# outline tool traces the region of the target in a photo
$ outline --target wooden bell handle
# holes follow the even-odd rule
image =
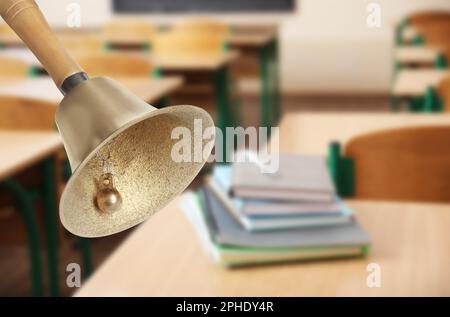
[[[59,88],[67,77],[83,71],[74,59],[69,54],[52,31],[40,10],[34,0],[0,0],[0,14],[8,25],[12,28],[36,56]]]

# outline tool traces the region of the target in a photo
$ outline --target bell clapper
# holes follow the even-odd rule
[[[99,177],[98,184],[98,192],[96,198],[97,206],[102,213],[111,213],[120,210],[122,203],[122,199],[120,194],[114,186],[113,175],[110,171],[109,164],[107,160],[103,160],[103,174]]]

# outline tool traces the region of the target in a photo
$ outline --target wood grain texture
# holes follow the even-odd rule
[[[447,232],[450,222],[449,205],[349,201],[350,206],[355,210],[358,220],[371,237],[373,247],[368,258],[289,264],[227,270],[214,264],[204,253],[193,229],[179,209],[177,200],[151,219],[140,226],[104,263],[76,294],[76,296],[343,296],[450,296],[450,276],[448,269],[450,262],[450,254],[446,251],[450,244],[450,238]],[[378,263],[381,268],[381,288],[369,288],[366,283],[367,273],[366,268],[369,263]]]
[[[37,78],[36,79],[18,80],[5,83],[0,80],[0,94],[35,99],[51,103],[55,106],[59,105],[60,101],[62,100],[63,96],[49,78]],[[112,77],[121,83],[143,100],[149,103],[156,102],[161,98],[168,95],[183,85],[183,79],[178,76],[169,76],[161,78],[137,78],[114,76]]]
[[[1,56],[0,59],[0,77],[3,78],[13,78],[11,77],[23,78],[27,77],[32,67],[30,64],[20,59],[15,58],[11,57]]]
[[[117,42],[116,40],[124,39],[126,42],[126,38],[131,36],[135,39],[139,39],[148,41],[154,36],[157,31],[154,25],[147,21],[136,18],[125,18],[119,19],[120,18],[109,21],[102,26],[101,30],[101,34],[113,42]]]
[[[442,21],[450,21],[450,13],[445,11],[437,10],[427,10],[425,11],[421,11],[415,12],[409,15],[408,19],[411,25],[416,26],[420,26],[429,24],[438,23]]]
[[[56,107],[51,103],[41,100],[12,96],[6,96],[0,95],[0,129],[5,130],[41,130],[54,131],[55,127],[55,119]]]
[[[442,99],[445,113],[446,112],[450,112],[450,76],[449,76],[442,80],[438,87],[438,94]],[[450,58],[450,53],[449,56]]]
[[[449,253],[444,251],[450,247],[450,240],[447,229],[450,224],[449,204],[396,203],[390,202],[349,201],[350,206],[355,210],[357,218],[372,239],[372,249],[368,258],[290,264],[228,270],[213,264],[203,251],[194,231],[178,207],[178,201],[174,201],[162,211],[143,224],[121,245],[76,294],[77,296],[295,296],[450,296]],[[305,114],[300,112],[283,118],[279,132],[281,152],[325,155],[329,141],[336,139],[344,142],[359,134],[394,127],[424,125],[450,126],[450,115],[350,113]],[[381,265],[381,288],[368,288],[366,282],[368,274],[366,270],[369,262]]]
[[[180,53],[184,56],[205,58],[219,56],[223,53],[223,49],[226,37],[226,34],[219,32],[210,32],[200,31],[194,28],[188,31],[180,28],[176,28],[172,30],[158,33],[152,44],[152,49],[155,55],[160,57],[164,56],[179,57]]]
[[[382,131],[359,136],[352,139],[346,144],[344,154],[354,160],[355,172],[355,198],[362,199],[433,202],[450,202],[450,126],[442,127],[431,126],[425,127],[414,127]]]
[[[437,56],[444,50],[426,46],[414,46],[407,45],[403,46],[396,47],[395,54],[395,58],[396,62],[402,65],[412,65],[431,66],[435,63]]]
[[[393,84],[392,94],[397,97],[403,97],[422,96],[425,94],[426,90],[429,86],[436,88],[442,80],[450,74],[450,70],[432,69],[405,69],[399,71],[396,76],[394,80],[394,86]]]
[[[57,132],[20,131],[16,131],[0,130],[0,179],[4,179],[33,164],[38,162],[47,156],[58,152],[62,147],[62,142],[61,138]]]
[[[323,155],[327,154],[328,146],[331,141],[338,141],[344,146],[352,139],[360,135],[372,133],[379,131],[401,128],[434,126],[439,127],[450,127],[450,115],[444,114],[379,113],[355,112],[350,113],[334,112],[323,113],[303,112],[297,112],[283,117],[279,129],[280,151],[285,153],[300,154]]]
[[[77,59],[78,62],[85,71],[92,77],[102,76],[117,77],[119,76],[126,77],[138,76],[143,77],[150,77],[154,68],[153,64],[150,62],[149,58],[135,54],[119,53],[100,53],[96,54],[88,54],[80,55]]]
[[[207,34],[212,33],[213,35],[222,37],[224,39],[227,37],[231,30],[230,26],[227,24],[217,20],[208,18],[194,18],[192,19],[188,19],[179,22],[172,26],[172,30],[176,32],[189,32],[199,34]]]
[[[51,30],[43,15],[36,4],[34,0],[4,0],[0,2],[0,14],[6,22],[12,28],[34,53],[54,80],[57,86],[60,87],[65,78],[75,73],[82,71],[76,62],[72,59]]]

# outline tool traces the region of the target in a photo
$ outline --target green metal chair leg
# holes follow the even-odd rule
[[[339,192],[340,176],[340,169],[341,149],[340,144],[337,142],[333,142],[329,144],[328,153],[328,163],[330,175],[335,185],[337,191]]]
[[[338,195],[342,197],[350,197],[354,195],[354,176],[355,171],[354,166],[354,161],[350,158],[342,156],[341,151],[341,145],[337,142],[333,142],[329,145],[328,154],[328,164],[331,177],[335,185],[336,190]]]
[[[79,240],[80,244],[80,248],[81,252],[83,269],[84,273],[84,278],[88,278],[92,273],[93,268],[92,267],[92,253],[90,240],[87,238],[80,238]]]
[[[43,188],[43,193],[42,193],[45,212],[46,240],[47,240],[48,264],[49,284],[50,296],[60,296],[59,279],[58,251],[57,234],[57,224],[56,187],[55,180],[56,178],[54,166],[54,159],[48,158],[43,163],[43,171],[44,175]]]
[[[26,229],[29,248],[30,265],[30,269],[32,285],[32,296],[43,296],[42,272],[41,267],[40,242],[38,226],[36,217],[31,198],[27,191],[18,183],[11,179],[3,181],[0,186],[12,192],[14,195],[17,206],[24,220]]]

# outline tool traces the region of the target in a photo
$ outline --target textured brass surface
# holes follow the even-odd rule
[[[172,146],[178,141],[171,138],[172,129],[182,126],[194,131],[194,119],[202,119],[204,129],[213,125],[211,118],[204,110],[191,106],[178,106],[166,108],[149,113],[146,118],[118,131],[98,147],[78,168],[68,183],[61,200],[60,209],[60,214],[62,222],[69,231],[80,236],[89,237],[99,237],[119,232],[129,228],[145,220],[163,207],[186,188],[199,172],[205,162],[176,163],[171,157]],[[112,213],[102,213],[96,206],[95,200],[97,192],[98,179],[103,173],[103,165],[104,159],[109,157],[109,170],[114,176],[114,185],[120,193],[123,201],[119,211]],[[201,142],[205,146],[212,147],[212,142],[205,140]]]

